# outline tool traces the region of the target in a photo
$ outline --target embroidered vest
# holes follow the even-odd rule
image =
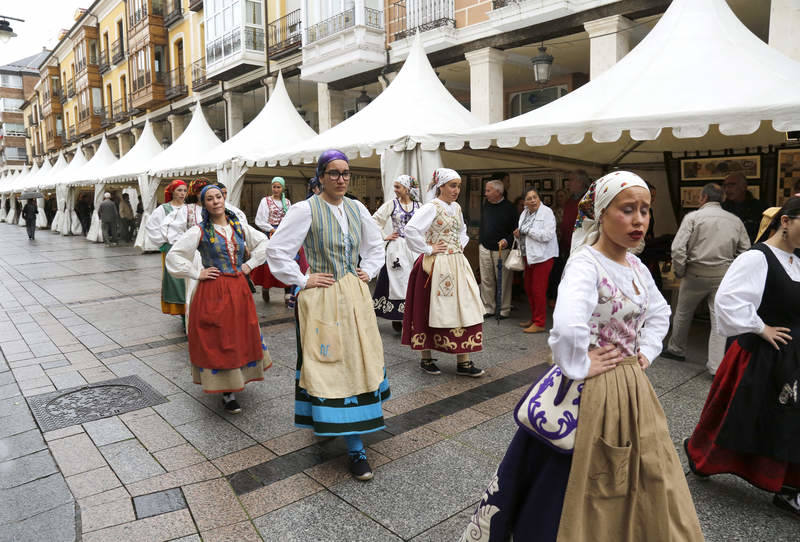
[[[393,232],[397,233],[400,237],[405,237],[405,228],[407,224],[413,216],[415,211],[419,208],[419,204],[416,202],[412,202],[412,208],[409,212],[404,209],[399,201],[395,199],[393,211],[391,217],[392,220]]]
[[[433,203],[436,208],[436,214],[432,223],[426,234],[426,241],[429,245],[433,245],[443,240],[447,246],[447,254],[461,253],[462,249],[460,241],[460,232],[463,222],[461,215],[460,206],[453,216],[448,215],[445,206],[435,199]]]
[[[217,230],[214,235],[213,239],[209,238],[208,232],[201,228],[202,234],[198,247],[204,268],[212,267],[216,267],[224,274],[234,274],[240,270],[243,263],[244,263],[246,243],[244,238],[236,232],[235,228],[231,228],[232,233],[231,238],[226,239],[224,234]]]
[[[274,228],[277,228],[285,216],[286,212],[283,210],[282,206],[277,204],[273,198],[267,195],[266,199],[268,208],[269,208],[268,219],[269,224]]]
[[[359,210],[355,203],[347,197],[343,198],[342,208],[346,215],[348,222],[348,233],[344,234],[332,210],[319,196],[315,195],[308,199],[311,215],[311,225],[303,245],[311,273],[330,273],[334,275],[334,280],[338,280],[348,273],[356,274],[358,263],[361,234],[361,220]]]

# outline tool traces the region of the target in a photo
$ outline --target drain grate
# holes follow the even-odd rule
[[[133,375],[35,396],[28,398],[28,404],[42,432],[46,432],[92,421],[167,402],[165,398],[138,376]]]

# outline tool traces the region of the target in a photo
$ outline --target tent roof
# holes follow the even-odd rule
[[[199,156],[203,156],[222,143],[209,126],[203,113],[202,108],[198,102],[194,107],[191,121],[182,134],[166,149],[152,159],[147,170],[152,176],[163,177],[175,175],[189,175],[203,172],[204,170],[196,168]]]
[[[479,126],[483,123],[459,103],[441,83],[428,60],[418,35],[402,68],[388,87],[360,112],[309,141],[284,149],[274,156],[263,154],[259,161],[267,160],[270,164],[294,162],[311,162],[327,149],[336,148],[353,158],[357,156],[368,157],[376,150],[379,154],[389,147],[399,151],[413,148],[419,143],[424,151],[437,149],[442,139],[432,134],[460,133]]]
[[[783,131],[800,129],[800,64],[764,43],[741,23],[724,0],[674,0],[661,19],[647,36],[618,63],[587,84],[562,98],[524,115],[460,134],[451,134],[448,147],[454,148],[468,140],[472,148],[487,148],[494,139],[499,147],[514,147],[524,138],[528,145],[535,147],[548,146],[553,135],[563,145],[581,143],[588,132],[597,143],[616,142],[626,130],[634,141],[649,141],[659,137],[663,129],[670,128],[675,138],[697,138],[705,136],[711,125],[719,125],[719,132],[725,136],[753,134],[763,121],[771,121],[774,130]]]
[[[73,186],[85,184],[91,184],[104,178],[107,171],[118,160],[109,146],[104,134],[97,150],[90,160],[81,169],[68,179],[68,183]]]
[[[75,151],[73,158],[67,167],[61,170],[58,174],[54,176],[55,185],[69,184],[69,181],[73,179],[76,174],[80,174],[80,170],[87,162],[86,158],[83,152],[81,143],[79,144]]]
[[[317,134],[303,119],[297,112],[286,90],[282,73],[279,73],[275,87],[268,101],[256,117],[244,128],[234,136],[217,147],[206,157],[202,159],[207,170],[216,170],[217,166],[236,158],[242,159],[250,166],[256,165],[261,166],[265,165],[263,158],[273,152],[314,138]]]
[[[30,170],[26,164],[14,178],[10,184],[9,188],[6,190],[9,192],[20,192],[21,185],[25,182],[25,178],[29,175]]]
[[[107,182],[118,182],[136,179],[140,173],[144,172],[148,163],[156,156],[165,150],[156,138],[151,123],[147,120],[139,137],[135,145],[124,155],[108,169],[104,176]]]
[[[60,151],[57,160],[46,174],[40,176],[39,180],[37,182],[38,188],[43,189],[55,187],[56,182],[56,176],[64,169],[68,167],[68,163],[64,155],[63,151]]]

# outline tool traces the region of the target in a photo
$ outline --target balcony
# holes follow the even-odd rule
[[[183,10],[181,4],[181,0],[167,0],[166,10],[166,14],[164,17],[164,25],[168,27],[183,19]]]
[[[206,74],[206,70],[205,57],[204,57],[192,63],[192,89],[194,93],[210,87],[214,85],[215,81],[207,79]]]
[[[384,12],[366,7],[363,0],[355,0],[354,7],[306,28],[302,49],[303,59],[301,69],[302,77],[311,81],[327,83],[359,73],[382,67],[385,63]]]
[[[107,50],[100,50],[98,65],[99,73],[104,74],[110,70],[110,65],[109,58]]]
[[[131,97],[130,104],[137,109],[146,109],[154,107],[166,101],[166,91],[168,84],[168,72],[152,72],[148,71],[143,73],[139,73],[136,78],[131,79]]]
[[[75,90],[74,79],[68,79],[67,82],[67,90],[66,95],[68,99],[74,97],[75,95]]]
[[[253,70],[265,67],[265,33],[263,28],[256,28],[243,26],[234,29],[223,36],[216,39],[206,45],[206,74],[208,78],[226,81]]]
[[[122,121],[126,119],[130,116],[129,114],[127,105],[128,101],[122,98],[113,102],[111,108],[111,118],[113,122],[118,122]]]
[[[169,99],[180,97],[188,95],[188,88],[185,79],[184,69],[181,67],[173,70],[168,73],[168,79],[169,83],[165,95]]]
[[[203,0],[190,0],[189,3],[189,9],[194,12],[198,12],[202,10],[203,10]]]
[[[111,49],[112,56],[111,59],[112,64],[117,65],[125,59],[125,49],[124,45],[121,40],[117,40],[113,42]]]
[[[71,126],[68,130],[68,137],[67,139],[69,143],[72,143],[78,140],[76,128],[75,126]]]
[[[388,33],[390,41],[394,41],[404,39],[415,34],[441,27],[448,27],[455,28],[455,12],[453,0],[427,0],[423,2],[415,2],[407,0],[402,0],[393,3],[389,6],[388,21]]]
[[[96,133],[102,129],[101,121],[103,112],[103,106],[94,106],[85,108],[79,111],[78,134],[81,135],[90,135]]]
[[[100,118],[100,125],[104,128],[114,124],[111,112],[111,107],[104,106],[100,108],[99,114]]]
[[[298,9],[275,21],[269,25],[269,53],[270,59],[278,59],[287,56],[300,48],[302,41],[302,31],[301,10]]]
[[[159,0],[152,0],[152,5],[149,11],[146,2],[141,8],[132,10],[129,16],[129,28],[133,28],[144,21],[148,19],[148,16],[154,16],[163,17],[165,11],[163,2]]]

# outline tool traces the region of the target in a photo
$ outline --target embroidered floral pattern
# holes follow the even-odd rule
[[[482,499],[460,539],[459,542],[489,542],[491,533],[491,525],[492,517],[501,510],[496,506],[488,504],[488,498],[496,493],[500,490],[499,483],[499,479],[497,471],[489,484]]]
[[[420,347],[424,345],[428,336],[424,333],[419,333],[411,336],[411,343],[413,347]]]
[[[458,345],[447,337],[436,333],[433,337],[435,346],[438,348],[441,348],[449,350],[453,350],[457,349]]]
[[[450,329],[450,333],[455,337],[460,338],[465,332],[465,328],[461,327],[457,328],[454,328]]]
[[[480,331],[469,337],[460,344],[463,349],[478,348],[482,346],[482,331]]]
[[[437,296],[452,297],[455,292],[454,279],[450,273],[446,273],[440,277],[439,281],[438,286]]]

